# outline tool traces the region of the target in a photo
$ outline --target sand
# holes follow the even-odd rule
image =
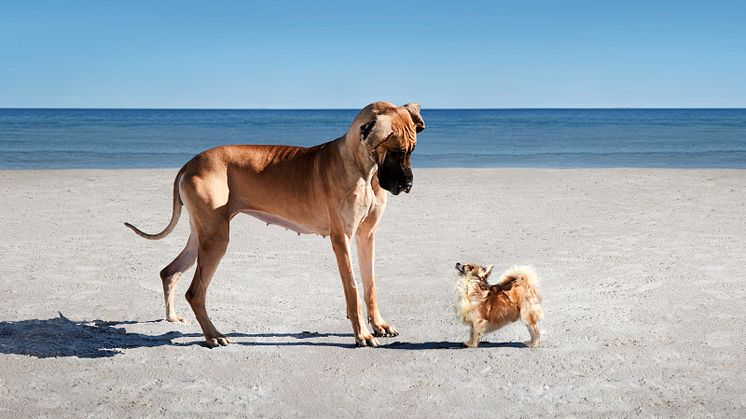
[[[217,327],[232,338],[235,344],[211,350],[202,345],[201,332],[183,295],[191,278],[190,270],[177,290],[177,310],[191,322],[183,325],[162,321],[165,313],[158,273],[181,249],[189,232],[185,215],[170,237],[153,242],[139,238],[121,224],[127,220],[149,231],[158,231],[169,221],[173,170],[0,171],[0,417],[238,416],[327,417],[451,417],[604,416],[743,417],[746,413],[746,312],[744,278],[746,274],[746,170],[579,169],[565,170],[505,169],[417,169],[412,194],[391,197],[378,237],[377,265],[380,307],[385,318],[397,326],[401,336],[382,339],[382,348],[354,348],[329,239],[300,235],[240,215],[232,223],[231,244],[208,293],[208,310]],[[540,349],[523,348],[528,333],[519,322],[487,336],[479,349],[459,348],[469,331],[454,318],[454,262],[493,263],[498,271],[517,263],[534,265],[539,272],[544,300],[543,341]]]

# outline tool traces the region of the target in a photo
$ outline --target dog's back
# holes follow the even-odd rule
[[[520,316],[523,321],[528,324],[535,323],[543,318],[543,309],[541,305],[541,297],[537,289],[538,283],[538,277],[534,269],[529,266],[517,266],[504,272],[499,279],[496,285],[502,289],[507,293],[511,301],[520,304]]]

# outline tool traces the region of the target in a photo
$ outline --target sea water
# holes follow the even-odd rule
[[[453,109],[422,109],[426,130],[419,134],[417,148],[413,156],[413,167],[651,167],[674,168],[746,168],[746,109]],[[357,110],[173,110],[151,109],[0,109],[0,169],[128,168],[179,167],[200,151],[222,144],[283,144],[309,146],[332,140],[344,134]]]

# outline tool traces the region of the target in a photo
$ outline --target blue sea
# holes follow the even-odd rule
[[[673,168],[746,168],[746,109],[528,109],[425,110],[421,112],[428,128],[418,136],[418,145],[413,157],[414,167],[650,167]],[[175,110],[129,109],[0,109],[0,169],[117,168],[179,167],[200,151],[222,144],[286,144],[308,146],[328,141],[343,134],[358,110]]]

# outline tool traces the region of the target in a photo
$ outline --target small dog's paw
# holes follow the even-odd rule
[[[463,346],[469,348],[474,348],[478,347],[478,341],[477,343],[473,343],[470,341],[465,341],[467,342],[463,342]]]
[[[380,345],[378,341],[372,335],[368,334],[364,335],[363,335],[355,337],[356,345],[359,347],[377,347]]]
[[[529,348],[535,348],[539,346],[539,341],[527,341],[523,342],[524,346],[528,347]]]
[[[398,330],[394,326],[387,323],[384,323],[376,325],[371,325],[373,329],[373,335],[377,337],[394,337],[399,335]]]

